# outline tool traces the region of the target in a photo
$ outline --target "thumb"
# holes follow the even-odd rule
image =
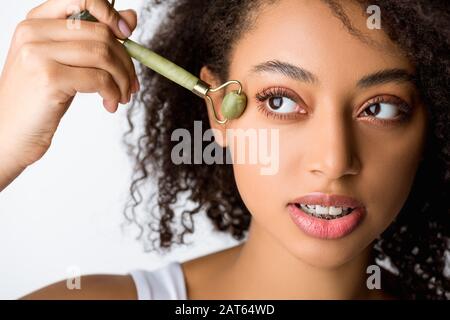
[[[118,11],[119,15],[123,18],[129,27],[132,32],[136,27],[137,25],[137,12],[132,9],[128,9],[126,10],[122,10]]]

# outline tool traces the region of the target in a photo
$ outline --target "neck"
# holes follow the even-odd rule
[[[253,220],[250,226],[248,240],[240,247],[235,259],[227,269],[227,276],[224,277],[230,286],[233,285],[233,292],[238,292],[243,298],[268,299],[364,299],[376,297],[376,293],[366,287],[366,269],[370,261],[371,246],[367,247],[364,251],[353,259],[340,266],[331,268],[324,268],[316,267],[306,263],[292,254],[261,227],[255,224]]]

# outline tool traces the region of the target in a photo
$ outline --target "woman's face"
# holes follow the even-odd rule
[[[258,129],[275,129],[277,146],[269,147],[272,138],[268,135],[269,148],[273,148],[272,161],[279,161],[272,174],[261,174],[261,169],[268,167],[267,163],[247,161],[233,164],[235,179],[242,198],[252,215],[252,223],[263,229],[291,253],[309,264],[332,267],[340,265],[356,256],[385,230],[399,212],[409,193],[424,147],[427,117],[425,108],[420,102],[417,89],[402,72],[414,74],[414,68],[380,29],[369,30],[366,24],[367,15],[358,5],[348,2],[343,7],[355,28],[373,42],[368,44],[350,34],[343,24],[322,1],[282,0],[261,10],[253,28],[237,41],[232,53],[229,79],[239,79],[248,98],[247,108],[241,118],[228,122],[225,128],[214,122],[210,113],[211,125],[225,134],[225,129],[238,129],[254,131],[260,136],[264,132]],[[343,236],[325,239],[306,233],[296,225],[290,215],[288,206],[294,199],[313,192],[343,195],[355,198],[365,205],[365,213],[353,231]],[[243,151],[231,150],[235,158]]]

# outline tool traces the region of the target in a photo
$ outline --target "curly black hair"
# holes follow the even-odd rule
[[[390,39],[394,41],[415,66],[419,90],[430,116],[425,152],[406,203],[392,224],[374,241],[373,258],[391,278],[388,291],[400,298],[413,299],[450,299],[450,276],[444,272],[450,239],[449,230],[450,212],[448,203],[450,172],[449,80],[450,8],[445,0],[355,0],[365,12],[368,5],[379,5],[382,13],[382,27]],[[201,121],[204,129],[210,128],[204,101],[149,69],[138,70],[143,88],[133,104],[141,104],[146,107],[130,107],[127,117],[130,128],[124,137],[135,164],[130,199],[125,209],[126,219],[141,227],[140,237],[150,244],[150,250],[167,252],[176,244],[185,244],[184,235],[194,233],[193,216],[204,211],[216,229],[230,234],[236,240],[244,239],[252,217],[240,196],[235,182],[231,164],[218,165],[198,164],[174,164],[171,160],[171,150],[178,142],[170,140],[174,129],[184,128],[193,134],[193,121]],[[198,75],[202,66],[207,66],[224,83],[228,78],[228,67],[233,46],[243,33],[253,25],[256,10],[277,0],[189,0],[165,1],[151,0],[141,15],[144,19],[166,4],[167,14],[146,46]],[[356,31],[337,0],[323,0],[350,31]],[[144,221],[138,220],[136,210],[141,204],[151,204],[155,196],[156,201]],[[149,181],[156,182],[157,191],[146,202],[141,189]],[[175,205],[184,194],[184,202],[190,201],[194,206],[175,215]],[[379,263],[388,259],[391,269]]]

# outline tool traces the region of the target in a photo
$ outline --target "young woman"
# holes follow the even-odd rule
[[[235,247],[182,263],[175,262],[156,271],[134,271],[127,275],[93,275],[82,277],[83,290],[68,290],[65,282],[57,283],[30,294],[24,298],[213,299],[375,299],[410,298],[449,299],[450,283],[444,269],[449,229],[448,183],[449,179],[449,24],[450,12],[444,1],[414,0],[407,1],[265,0],[181,0],[171,2],[170,9],[148,47],[187,69],[214,87],[230,79],[239,79],[248,98],[247,108],[241,117],[220,125],[215,121],[211,106],[182,88],[147,69],[142,70],[138,104],[129,110],[130,134],[144,121],[140,139],[133,141],[137,170],[131,189],[133,199],[126,217],[137,222],[135,209],[144,202],[140,189],[141,184],[152,177],[158,180],[157,217],[150,215],[142,234],[157,249],[167,250],[175,243],[183,243],[185,234],[194,232],[193,217],[203,209],[217,229],[245,241]],[[130,11],[116,12],[102,0],[82,1],[100,23],[82,22],[78,33],[67,30],[64,20],[69,0],[49,0],[29,13],[27,19],[18,26],[0,82],[0,186],[4,187],[46,152],[59,122],[76,92],[100,92],[107,110],[115,112],[118,102],[126,102],[139,88],[131,61],[114,37],[125,38],[136,25],[136,16]],[[174,163],[172,150],[180,142],[172,140],[172,132],[183,127],[194,136],[195,121],[202,121],[203,129],[214,128],[215,143],[236,157],[246,150],[234,150],[225,130],[267,130],[275,133],[276,171],[270,174],[260,174],[264,164],[246,161],[230,164]],[[197,206],[177,213],[174,205],[183,193]],[[368,279],[378,264],[382,265],[380,286],[370,286]],[[213,100],[219,118],[223,94],[214,94]],[[152,10],[161,4],[156,0],[147,4]],[[141,110],[144,117],[134,117]]]

